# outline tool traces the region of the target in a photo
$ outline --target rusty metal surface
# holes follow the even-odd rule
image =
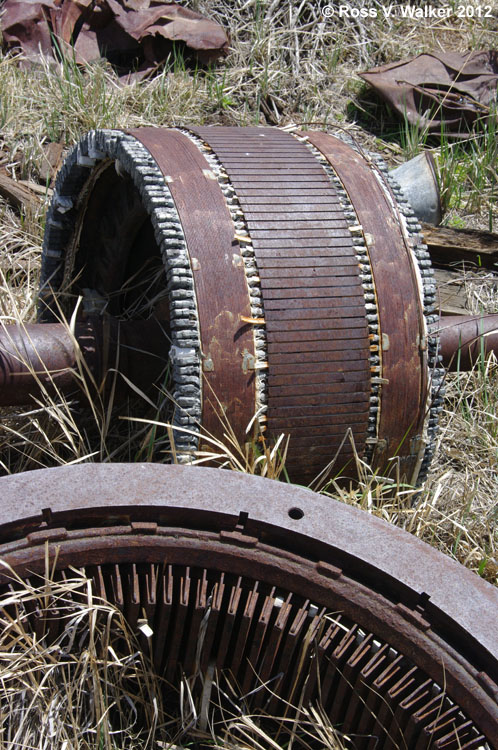
[[[386,451],[376,451],[374,458],[377,465],[394,455],[406,458],[402,465],[403,472],[409,479],[417,456],[410,457],[411,439],[420,433],[425,414],[427,390],[427,356],[420,344],[424,340],[423,313],[413,261],[398,220],[392,206],[396,204],[393,196],[390,201],[385,189],[381,187],[366,159],[336,137],[324,133],[308,132],[307,136],[329,161],[341,180],[354,206],[365,235],[369,235],[372,241],[368,246],[378,305],[380,330],[383,337],[382,376],[387,381],[381,389],[379,440],[387,441]]]
[[[167,359],[168,322],[154,319],[133,321],[120,321],[109,316],[104,317],[91,316],[76,322],[73,334],[65,324],[40,324],[12,325],[0,327],[0,406],[28,405],[34,399],[42,398],[44,393],[52,397],[77,393],[79,389],[78,381],[84,378],[98,386],[104,382],[110,373],[118,373],[118,377],[111,376],[107,382],[113,380],[116,396],[120,397],[128,392],[125,378],[135,386],[147,392],[165,370]]]
[[[246,365],[255,359],[252,325],[241,322],[241,316],[251,317],[249,297],[239,245],[234,236],[234,227],[222,193],[209,164],[196,146],[181,132],[166,129],[142,128],[131,132],[149,151],[166,178],[182,223],[193,272],[199,319],[203,364],[203,390],[202,425],[208,433],[221,435],[223,414],[232,427],[241,445],[246,441],[245,431],[255,411],[254,371]]]
[[[194,609],[202,609],[201,582],[209,582],[214,622],[210,622],[204,664],[215,656],[219,668],[233,666],[247,688],[254,677],[246,658],[268,679],[283,668],[294,675],[290,653],[298,651],[308,628],[310,603],[333,614],[317,639],[322,701],[332,720],[355,732],[362,726],[369,737],[390,727],[391,737],[382,734],[381,747],[399,746],[401,731],[408,747],[430,747],[447,735],[447,748],[476,747],[483,740],[471,725],[476,724],[492,746],[498,734],[498,670],[498,590],[419,540],[375,517],[305,490],[232,472],[189,467],[138,464],[132,465],[86,465],[30,472],[0,480],[0,556],[22,575],[46,568],[46,541],[51,557],[57,551],[58,568],[83,564],[108,596],[120,599],[126,615],[136,620],[141,607],[148,607],[156,629],[169,637],[155,640],[154,657],[171,676],[176,672],[171,661],[193,660],[186,644],[196,639]],[[313,698],[317,674],[306,687],[308,696]],[[446,696],[434,694],[433,681],[445,688]],[[358,748],[368,747],[368,738],[358,739]],[[163,580],[152,592],[152,580]]]
[[[76,357],[73,337],[67,327],[60,324],[28,324],[4,326],[0,328],[0,406],[21,405],[31,403],[33,398],[40,398],[43,390],[53,396],[57,391],[65,394],[76,391],[77,387],[73,376],[76,368]],[[87,344],[88,360],[94,370],[97,356],[95,339],[91,330],[84,326],[79,326],[78,331],[85,339]]]
[[[268,352],[268,431],[274,434],[285,432],[291,435],[287,464],[291,477],[298,481],[308,482],[335,456],[348,427],[352,428],[356,445],[363,446],[366,435],[370,381],[368,337],[363,293],[352,239],[334,188],[321,166],[305,146],[290,135],[276,129],[198,127],[191,130],[212,148],[225,168],[240,202],[254,248],[260,279],[266,325]],[[283,407],[281,387],[284,382],[292,382],[293,388],[286,392]],[[340,462],[344,463],[352,453],[348,442],[342,452]],[[352,368],[356,375],[353,399],[348,381]],[[303,460],[301,443],[305,437],[311,448]],[[331,383],[342,383],[346,386],[330,390]],[[323,432],[324,418],[330,429]],[[353,365],[349,349],[355,352]],[[305,399],[314,395],[313,403]],[[315,434],[320,436],[312,446]],[[344,342],[334,347],[331,342]],[[318,421],[322,429],[317,433]]]
[[[440,349],[443,365],[451,370],[469,370],[478,362],[481,356],[485,356],[492,351],[498,354],[498,315],[459,316],[442,316],[438,328]]]
[[[159,65],[166,60],[172,49],[169,43],[183,41],[202,63],[214,62],[218,57],[227,53],[229,42],[228,35],[217,22],[174,2],[153,2],[142,0],[138,3],[115,0],[103,0],[98,5],[88,2],[79,3],[74,0],[42,0],[35,2],[28,0],[5,0],[2,27],[3,42],[8,49],[22,51],[25,65],[29,62],[39,64],[41,60],[52,56],[58,60],[66,54],[78,64],[90,63],[105,56],[115,65],[124,82],[140,80],[157,71]]]

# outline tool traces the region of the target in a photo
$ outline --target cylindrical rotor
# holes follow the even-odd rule
[[[202,429],[222,438],[227,420],[241,444],[246,440],[249,423],[268,435],[290,435],[287,468],[293,480],[307,483],[333,462],[335,473],[353,474],[356,453],[384,470],[394,455],[404,477],[413,483],[427,471],[440,400],[441,371],[437,367],[436,341],[427,330],[437,319],[433,314],[435,289],[426,248],[422,244],[417,221],[382,164],[334,136],[316,133],[286,133],[275,128],[207,128],[185,130],[146,128],[126,134],[115,130],[88,133],[70,154],[58,178],[47,224],[43,259],[40,319],[51,320],[63,288],[66,309],[81,294],[84,308],[125,319],[158,315],[155,308],[169,306],[175,428],[177,452],[186,456],[202,444]]]

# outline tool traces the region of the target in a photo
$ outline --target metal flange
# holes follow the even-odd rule
[[[133,627],[145,611],[153,631],[152,652],[157,670],[171,680],[193,669],[201,622],[205,632],[199,663],[232,673],[244,696],[267,679],[280,699],[293,701],[302,689],[307,701],[319,697],[332,722],[355,736],[354,747],[427,747],[455,748],[495,747],[498,730],[498,675],[497,590],[423,542],[373,516],[302,489],[255,477],[211,469],[143,464],[127,465],[84,465],[31,472],[1,479],[0,557],[24,577],[44,573],[48,555],[58,571],[70,566],[85,567],[100,593],[122,608]],[[255,705],[274,706],[272,694],[258,692]],[[311,671],[301,670],[303,657]]]

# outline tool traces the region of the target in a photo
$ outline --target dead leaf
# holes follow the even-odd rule
[[[52,50],[52,43],[46,14],[57,6],[50,0],[46,0],[42,3],[31,3],[24,0],[6,0],[1,21],[3,40],[7,49],[21,49],[29,62],[38,62],[41,54],[50,57]]]

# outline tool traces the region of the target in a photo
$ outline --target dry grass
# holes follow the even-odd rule
[[[323,127],[343,126],[364,143],[399,161],[404,153],[403,129],[365,89],[356,74],[360,69],[432,49],[461,50],[496,46],[498,19],[420,21],[393,17],[387,21],[324,19],[319,3],[246,0],[228,4],[223,0],[189,4],[217,19],[231,31],[231,55],[210,69],[189,67],[180,50],[175,53],[162,73],[149,81],[122,86],[107,63],[96,63],[85,71],[70,62],[46,64],[31,72],[21,69],[15,56],[0,57],[0,160],[14,178],[38,181],[44,156],[43,147],[49,140],[70,144],[91,127],[129,127],[147,124],[187,124],[191,122],[238,124],[314,123]],[[442,418],[441,445],[422,501],[415,512],[411,507],[412,490],[403,487],[395,494],[405,511],[404,515],[384,501],[393,484],[374,480],[366,471],[363,486],[343,499],[368,508],[410,528],[492,579],[496,543],[492,528],[497,492],[495,436],[496,403],[492,397],[496,369],[492,367],[470,375],[448,378],[449,396]],[[2,421],[0,436],[0,463],[6,473],[83,460],[165,460],[170,445],[164,410],[165,393],[154,407],[142,400],[140,407],[147,422],[133,423],[137,412],[125,411],[118,431],[109,419],[109,408],[92,392],[93,411],[86,425],[75,419],[73,404],[45,400],[29,410],[12,410]],[[0,316],[3,323],[34,320],[44,213],[50,190],[46,196],[39,207],[20,214],[0,199],[1,250],[0,255]],[[224,445],[211,445],[220,462],[239,470],[258,471],[271,476],[283,475],[282,453],[263,443],[262,450],[237,445],[227,424]],[[480,210],[463,216],[474,185],[459,181],[460,221],[487,223],[496,185],[489,173],[480,189]],[[494,277],[467,282],[472,310],[489,312],[496,310]],[[474,519],[469,540],[461,530],[462,518],[467,526]],[[412,519],[421,517],[423,507],[424,524]],[[201,462],[213,456],[198,456]]]
[[[162,709],[161,687],[142,650],[122,614],[115,606],[94,598],[91,584],[82,573],[67,570],[63,580],[56,582],[49,575],[41,585],[13,580],[11,591],[2,598],[0,613],[0,712],[1,720],[0,747],[75,748],[122,748],[126,742],[137,748],[151,747],[158,729],[168,723]],[[55,618],[60,626],[60,635],[51,638]],[[149,736],[142,737],[144,725],[149,727]]]
[[[270,718],[263,729],[256,716],[233,705],[222,708],[219,702],[228,690],[226,679],[214,671],[209,678],[213,683],[212,700],[206,704],[192,700],[191,685],[197,677],[183,678],[179,685],[172,685],[156,675],[148,656],[147,638],[152,634],[145,620],[138,620],[138,630],[134,633],[118,607],[95,596],[91,580],[80,570],[67,569],[62,577],[54,577],[47,562],[45,578],[20,581],[12,570],[3,570],[11,579],[10,589],[0,599],[0,750],[11,748],[101,750],[169,748],[186,747],[217,747],[231,750],[279,748],[273,737],[280,735],[297,748],[309,748],[318,742],[328,750],[342,750],[345,742],[318,706],[282,706],[282,716]]]

